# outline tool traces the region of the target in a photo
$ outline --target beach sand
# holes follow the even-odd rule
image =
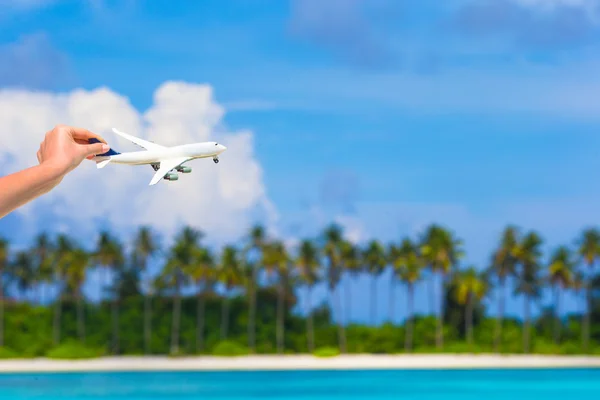
[[[572,356],[512,355],[488,355],[442,354],[420,355],[344,355],[328,358],[320,358],[308,355],[217,357],[188,357],[176,358],[156,356],[136,357],[109,357],[87,360],[52,360],[46,359],[0,360],[0,373],[31,372],[134,371],[208,371],[261,370],[339,370],[362,369],[466,369],[489,368],[531,368],[600,367],[600,357]]]

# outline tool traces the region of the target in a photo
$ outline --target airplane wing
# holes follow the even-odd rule
[[[189,160],[191,158],[180,157],[178,158],[168,159],[160,161],[160,167],[155,174],[152,179],[149,185],[154,185],[164,178],[165,175],[173,169],[179,166]]]
[[[166,147],[145,140],[128,134],[120,131],[114,128],[112,128],[113,132],[125,138],[139,146],[147,150],[156,150],[165,149]]]

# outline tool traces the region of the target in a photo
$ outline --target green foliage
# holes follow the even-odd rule
[[[435,345],[436,322],[435,318],[431,316],[427,316],[425,317],[417,317],[414,324],[413,341],[415,347],[427,347]]]
[[[327,347],[323,347],[315,349],[313,355],[317,357],[325,358],[334,357],[340,355],[340,352],[338,348],[329,346]]]
[[[403,353],[407,344],[412,352],[484,352],[559,354],[600,354],[600,279],[593,267],[600,259],[600,233],[587,230],[576,252],[563,246],[556,249],[549,265],[544,265],[541,250],[542,239],[533,230],[524,235],[515,227],[507,227],[492,255],[491,266],[466,269],[461,264],[463,242],[454,233],[438,225],[433,225],[417,238],[404,238],[388,248],[374,239],[357,246],[347,239],[339,227],[329,226],[318,240],[303,240],[296,254],[291,254],[280,239],[268,237],[264,229],[256,226],[242,246],[227,245],[219,253],[203,245],[204,233],[186,226],[169,249],[162,249],[150,228],[143,227],[135,237],[132,254],[125,254],[126,246],[109,232],[103,232],[93,249],[82,249],[75,239],[60,234],[54,241],[42,234],[30,249],[11,251],[8,241],[0,239],[0,284],[4,289],[4,317],[0,320],[2,335],[0,358],[26,357],[85,358],[107,355],[167,354],[174,356],[205,354],[224,356],[309,353],[326,356],[348,353]],[[331,314],[331,301],[342,288],[338,313],[347,316],[346,287],[337,286],[343,278],[365,276],[372,281],[386,270],[406,289],[406,302],[394,306],[409,309],[412,324],[371,326],[352,324],[339,330]],[[442,286],[425,285],[428,297],[442,290],[444,320],[438,321],[438,315],[414,315],[414,290],[433,273],[444,276]],[[558,320],[556,308],[563,293],[570,292],[584,298],[587,283],[591,283],[590,329],[585,331],[581,312]],[[517,319],[503,315],[501,320],[488,317],[484,300],[491,299],[499,309],[504,297],[492,293],[501,283],[505,294],[512,292],[525,298],[523,317]],[[93,304],[83,297],[81,289],[89,268],[115,276],[114,283],[105,288],[103,302]],[[311,323],[298,310],[307,311],[296,297],[299,292],[323,283],[328,292],[326,299],[310,297]],[[43,283],[56,282],[61,284],[60,296],[46,305],[18,301],[9,288],[15,288],[28,298],[49,300]],[[555,291],[550,304],[539,304],[542,292],[549,289],[552,281]],[[162,267],[156,277],[145,276],[150,264],[158,258]],[[529,349],[524,341],[526,320],[529,325]],[[371,316],[383,309],[372,302]],[[578,263],[576,253],[585,260]]]
[[[561,354],[561,346],[556,344],[551,341],[544,338],[536,338],[533,343],[532,350],[533,353],[545,355]]]
[[[21,358],[18,353],[13,350],[10,349],[5,347],[0,347],[0,359],[10,359]]]
[[[46,353],[46,357],[54,359],[86,359],[99,357],[104,355],[104,350],[100,348],[96,348],[88,347],[82,344],[72,340],[71,340],[57,347],[53,348]]]
[[[212,351],[212,355],[217,356],[225,356],[229,357],[234,356],[242,356],[248,354],[248,348],[236,342],[232,341],[222,341],[217,344]]]
[[[390,354],[398,352],[403,347],[404,343],[403,341],[404,337],[403,328],[386,324],[381,327],[371,327],[355,325],[348,327],[347,331],[348,345],[348,353],[354,353]]]
[[[53,309],[26,305],[12,305],[5,310],[6,329],[5,347],[0,348],[0,358],[30,357],[85,358],[112,354],[109,346],[112,338],[111,323],[111,309],[109,304],[87,305],[85,309],[86,335],[84,345],[79,340],[76,327],[76,307],[65,300],[61,317],[61,342],[55,347],[52,341],[52,323]],[[247,332],[248,304],[243,298],[233,298],[230,302],[231,325],[229,335],[224,339],[220,338],[221,300],[214,295],[206,298],[205,342],[203,350],[199,352],[196,347],[196,298],[185,296],[182,300],[180,355],[206,354],[224,356],[237,356],[249,353]],[[414,341],[412,353],[492,353],[496,319],[484,317],[474,328],[474,342],[471,349],[467,344],[464,336],[447,323],[443,328],[447,339],[441,349],[435,346],[435,317],[428,316],[415,318],[413,333]],[[396,354],[405,352],[405,326],[386,324],[380,326],[351,325],[346,327],[347,353]],[[134,297],[123,301],[119,309],[119,355],[144,355],[143,340],[143,299]],[[570,320],[564,327],[560,344],[555,346],[552,339],[552,332],[532,327],[531,353],[546,354],[584,354],[577,320]],[[152,302],[152,326],[150,350],[152,354],[170,354],[172,311],[172,299],[154,298]],[[268,312],[269,308],[275,309],[273,295],[261,291],[258,296],[258,309],[265,313],[258,319],[255,354],[277,354],[276,339],[276,316],[274,311]],[[308,353],[306,333],[306,321],[287,308],[285,322],[285,354]],[[326,309],[318,308],[315,317],[315,355],[329,349],[339,353],[337,328],[330,320]],[[519,321],[507,319],[503,324],[502,353],[523,353],[523,327]],[[598,344],[595,340],[590,347],[590,353],[600,353]],[[576,334],[571,334],[568,329],[575,329]]]

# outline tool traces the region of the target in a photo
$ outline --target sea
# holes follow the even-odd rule
[[[361,399],[382,400],[386,399],[475,400],[523,400],[544,399],[576,400],[600,399],[600,369],[568,369],[465,370],[414,370],[290,371],[214,372],[126,372],[112,373],[98,372],[26,374],[0,374],[0,400],[30,400],[34,399],[63,400],[151,400],[175,399],[180,400],[198,399],[207,400],[292,399],[296,400],[321,399]]]

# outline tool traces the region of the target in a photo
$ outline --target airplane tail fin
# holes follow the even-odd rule
[[[111,158],[109,157],[105,159],[103,159],[97,160],[96,163],[97,169],[99,169],[104,168],[109,162],[110,164]]]
[[[105,153],[95,155],[98,157],[108,157],[120,154],[120,153],[111,148],[110,150]],[[101,141],[95,138],[91,138],[87,140],[90,144],[97,143],[102,143]]]

